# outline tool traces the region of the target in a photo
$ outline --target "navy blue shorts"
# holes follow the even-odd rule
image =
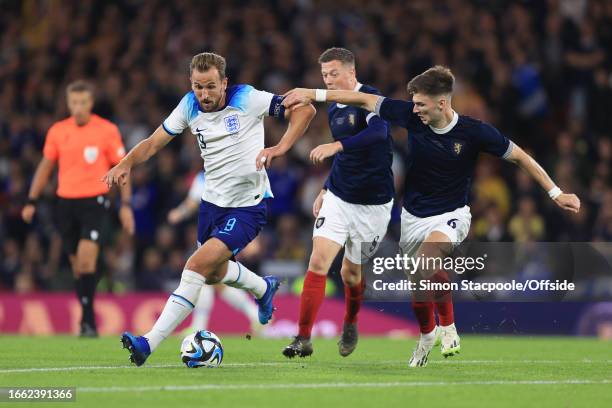
[[[235,256],[238,253],[248,245],[258,234],[266,223],[267,207],[265,200],[254,206],[233,208],[225,208],[217,206],[209,202],[202,200],[200,204],[198,223],[198,244],[202,246],[209,238],[214,237],[222,241]]]

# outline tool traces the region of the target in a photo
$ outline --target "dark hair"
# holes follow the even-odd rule
[[[206,52],[195,55],[192,59],[190,65],[190,75],[194,69],[200,72],[205,72],[212,68],[216,68],[219,74],[221,79],[225,78],[226,63],[225,58],[217,54],[213,53]]]
[[[355,64],[355,57],[353,53],[349,50],[344,48],[337,47],[333,47],[328,49],[321,54],[318,60],[319,64],[336,60],[346,64],[354,66]]]
[[[439,65],[429,69],[413,78],[407,85],[408,94],[413,95],[417,93],[421,93],[430,96],[436,96],[446,94],[451,94],[453,91],[454,77],[449,68]]]
[[[74,92],[86,92],[90,93],[91,96],[94,97],[94,86],[90,83],[84,80],[77,80],[72,82],[67,86],[66,91],[67,94]]]

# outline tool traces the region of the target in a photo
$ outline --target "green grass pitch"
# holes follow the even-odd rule
[[[180,340],[177,336],[166,340],[142,368],[129,366],[127,352],[121,348],[118,337],[95,339],[82,339],[71,337],[30,337],[0,336],[0,386],[77,386],[76,402],[26,404],[32,406],[141,407],[183,407],[186,403],[212,407],[356,407],[360,406],[388,408],[401,406],[498,407],[581,407],[612,407],[612,343],[592,339],[549,337],[488,337],[462,336],[462,353],[445,360],[435,348],[426,368],[412,369],[406,366],[414,344],[414,339],[362,338],[354,354],[346,358],[339,357],[335,340],[314,339],[315,353],[311,358],[287,360],[279,353],[288,340],[247,339],[236,337],[222,337],[225,353],[222,366],[215,369],[187,369],[180,361],[178,355]]]

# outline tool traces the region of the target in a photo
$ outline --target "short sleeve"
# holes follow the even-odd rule
[[[407,128],[412,117],[414,104],[411,102],[380,97],[377,102],[375,110],[376,114],[393,125]]]
[[[110,128],[108,141],[107,152],[107,156],[110,162],[114,165],[118,163],[124,157],[126,153],[121,137],[119,130],[116,125],[112,124]]]
[[[479,147],[479,151],[485,152],[500,157],[505,158],[512,152],[512,144],[510,140],[502,134],[494,127],[485,123],[480,123],[479,130],[477,133]]]
[[[59,156],[58,139],[57,141],[58,134],[56,125],[53,125],[48,131],[46,136],[44,145],[43,150],[43,156],[51,161],[57,161]]]
[[[267,116],[273,116],[279,118],[284,118],[285,109],[282,103],[284,97],[279,95],[255,89],[253,89],[249,95],[250,99],[249,108],[258,116],[266,115]]]
[[[198,202],[200,201],[205,189],[205,175],[204,171],[200,171],[194,178],[191,184],[190,189],[188,193],[188,197],[193,201]]]
[[[163,122],[162,125],[165,131],[170,135],[175,136],[180,134],[189,126],[189,122],[198,115],[198,103],[193,92],[188,92],[182,99],[177,106]]]

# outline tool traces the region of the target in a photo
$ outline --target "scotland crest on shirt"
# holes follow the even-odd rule
[[[454,152],[457,156],[461,153],[463,145],[463,144],[459,142],[455,142],[453,146],[453,150]]]
[[[234,133],[238,132],[240,128],[240,124],[239,119],[237,114],[233,114],[224,118],[224,121],[226,129],[229,133]]]

